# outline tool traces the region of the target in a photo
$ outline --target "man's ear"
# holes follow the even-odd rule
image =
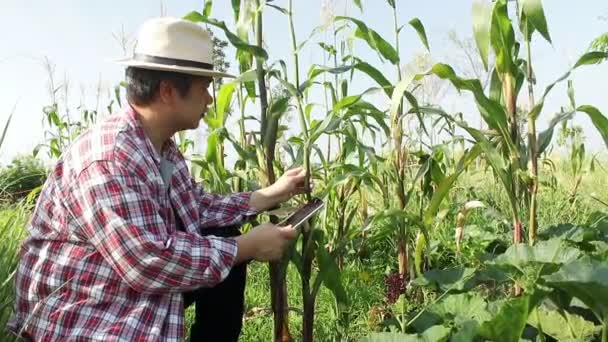
[[[165,104],[172,104],[174,100],[175,90],[173,86],[170,81],[165,80],[161,80],[159,84],[159,99]]]

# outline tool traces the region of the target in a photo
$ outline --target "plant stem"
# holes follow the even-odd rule
[[[532,179],[529,186],[529,191],[531,196],[529,218],[529,243],[534,244],[536,240],[538,224],[537,219],[537,204],[538,182],[538,160],[537,145],[536,122],[536,118],[531,116],[528,120],[528,142],[530,166],[531,166]],[[532,62],[530,41],[526,38],[527,61],[527,65],[529,105],[531,109],[535,105],[533,88],[534,80],[532,76]],[[526,30],[525,35],[527,38],[529,28],[527,23],[524,30]]]
[[[608,342],[608,318],[604,318],[603,322],[602,337],[602,342]]]
[[[310,282],[312,275],[312,266],[314,258],[314,245],[312,242],[312,224],[310,221],[304,224],[302,231],[302,273],[301,277],[302,283],[303,314],[302,335],[303,342],[312,342],[314,331],[314,304],[315,298],[311,291]],[[305,195],[309,201],[311,197],[310,177],[311,177],[310,157],[311,145],[306,119],[302,104],[302,94],[298,91],[296,95],[296,105],[298,112],[301,129],[304,136],[304,147],[303,166],[306,171],[305,186],[306,191]],[[298,90],[300,83],[299,64],[299,58],[295,33],[293,15],[293,1],[289,0],[288,10],[289,28],[291,39],[292,52],[294,67],[295,86]]]
[[[288,322],[287,288],[282,265],[283,261],[269,263],[270,282],[271,292],[271,302],[274,318],[274,341],[292,341],[289,331]],[[267,126],[267,122],[268,98],[265,79],[264,60],[258,57],[256,61],[257,78],[258,82],[260,100],[261,128],[261,134],[265,134],[265,130]],[[267,187],[276,181],[276,176],[274,170],[274,143],[273,146],[265,151],[265,163],[264,168]],[[263,25],[262,10],[255,16],[255,24],[256,28],[255,33],[257,47],[263,47]],[[256,1],[257,8],[260,8],[260,0]],[[271,221],[277,221],[276,217],[271,216]],[[264,137],[261,137],[260,141],[264,141]]]
[[[399,200],[399,206],[403,211],[407,205],[406,201],[405,188],[406,184],[405,179],[405,150],[403,146],[403,124],[400,116],[403,109],[403,99],[401,99],[398,112],[395,117],[391,118],[391,128],[394,153],[394,165],[396,176],[397,196]],[[398,231],[399,235],[397,239],[398,249],[399,275],[405,277],[409,268],[409,256],[407,243],[408,241],[405,231],[402,227],[405,227],[405,222],[401,219],[398,223],[399,227]],[[399,34],[397,14],[397,2],[393,8],[393,20],[395,43],[395,48],[399,56]],[[399,61],[396,66],[398,83],[402,80]]]
[[[310,160],[310,152],[311,148],[309,138],[307,124],[302,104],[302,97],[298,90],[296,97],[296,104],[299,115],[300,126],[305,139],[304,148],[304,157],[303,166],[306,171],[307,175],[305,179],[306,198],[310,200],[310,179],[311,175]],[[291,35],[292,51],[295,72],[295,87],[299,88],[300,83],[299,68],[299,57],[297,49],[296,39],[293,18],[293,1],[290,0],[288,12],[290,35]]]

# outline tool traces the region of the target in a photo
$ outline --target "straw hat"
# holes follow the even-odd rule
[[[199,25],[183,19],[168,17],[148,19],[139,29],[135,48],[133,56],[117,60],[118,64],[146,69],[170,71],[200,76],[221,77],[235,77],[229,74],[213,70],[213,43],[210,34]]]

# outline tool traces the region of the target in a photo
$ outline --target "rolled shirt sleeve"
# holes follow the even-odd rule
[[[199,184],[194,184],[199,206],[200,227],[203,229],[228,226],[240,226],[255,216],[259,210],[249,205],[252,192],[243,192],[226,195],[222,195],[206,193]]]

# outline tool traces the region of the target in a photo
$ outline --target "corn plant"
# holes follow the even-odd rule
[[[295,30],[294,1],[285,1],[285,8],[272,1],[231,1],[236,26],[233,30],[223,22],[211,18],[212,1],[205,1],[203,12],[191,12],[185,18],[219,28],[235,48],[241,76],[236,81],[223,84],[216,93],[216,105],[205,120],[210,129],[205,155],[195,161],[201,168],[201,176],[211,190],[222,192],[252,190],[255,178],[263,186],[271,185],[289,165],[302,165],[308,173],[306,199],[314,193],[311,184],[315,181],[314,194],[324,198],[327,207],[317,218],[307,223],[297,244],[287,256],[300,273],[303,309],[302,337],[305,342],[313,339],[316,299],[321,285],[330,289],[336,300],[336,310],[345,330],[348,323],[347,310],[340,309],[349,301],[341,283],[340,272],[356,239],[389,237],[396,245],[398,272],[403,280],[408,273],[419,282],[426,282],[425,255],[431,241],[429,233],[441,224],[448,205],[445,200],[456,187],[458,178],[483,157],[507,194],[515,248],[522,248],[524,220],[528,219],[528,241],[533,244],[537,239],[539,159],[550,144],[554,128],[578,112],[586,113],[608,143],[608,120],[593,106],[576,106],[572,90],[568,108],[554,117],[546,131],[536,133],[536,123],[547,95],[557,82],[565,81],[574,69],[606,59],[605,52],[587,52],[566,74],[550,85],[537,102],[532,88],[535,83],[531,44],[534,32],[551,42],[540,0],[517,0],[517,25],[513,24],[506,0],[474,4],[474,35],[481,59],[490,76],[488,88],[479,79],[463,79],[447,64],[436,64],[423,74],[403,73],[399,47],[400,26],[397,1],[387,1],[393,13],[394,43],[390,43],[363,21],[351,16],[337,16],[330,22],[332,38],[317,44],[325,54],[325,64],[311,66],[305,77],[300,68],[299,51],[324,29],[314,29],[306,40],[300,41]],[[434,104],[416,99],[428,74],[449,82],[456,88],[473,94],[487,130],[473,128],[464,121],[462,115],[450,115]],[[275,340],[290,340],[285,272],[289,259],[270,264],[270,282]],[[284,13],[289,30],[292,61],[289,70],[284,60],[272,61],[264,48],[264,13],[268,10]],[[396,70],[394,83],[374,66],[353,54],[350,31]],[[526,310],[535,308],[537,288],[525,282],[528,273],[513,276],[526,292],[521,299],[513,299],[512,304]],[[460,247],[467,210],[481,205],[469,198],[457,214],[457,243]],[[369,77],[377,86],[353,95],[348,83],[357,76]],[[235,96],[240,113],[238,133],[233,135],[225,126]],[[495,329],[508,314],[506,309],[493,323],[484,323],[479,336],[491,339],[501,335]],[[318,87],[325,96],[324,119],[316,120],[313,115],[322,107],[309,99],[309,92]],[[388,109],[380,109],[366,97],[377,90],[391,101]],[[224,162],[226,143],[231,143],[239,158],[232,171]],[[290,137],[283,121],[291,113],[295,114],[299,124],[298,133]],[[426,33],[421,21],[414,18],[409,23],[429,51]],[[520,108],[517,101],[525,83],[531,108]],[[462,153],[456,154],[457,128],[470,135],[466,143],[461,139]],[[377,152],[368,140],[389,146],[389,150]],[[403,320],[400,329],[404,332],[414,324],[415,319]],[[437,143],[437,137],[444,132],[453,143]],[[381,205],[371,205],[368,196],[379,198]],[[515,40],[515,28],[522,32],[523,42]],[[490,47],[496,57],[491,66],[488,58]],[[323,135],[328,141],[325,150],[319,141]],[[438,327],[428,334],[448,333]],[[347,332],[337,332],[338,339],[347,338]],[[407,129],[412,124],[421,128],[415,132]],[[533,278],[541,283],[543,273]],[[270,215],[271,222],[278,222],[278,217]],[[259,114],[248,114],[254,106]],[[361,2],[354,4],[363,12]],[[473,302],[479,298],[464,298]],[[248,129],[246,122],[256,128]]]
[[[538,172],[537,160],[550,143],[555,125],[571,117],[576,111],[588,114],[601,135],[606,139],[606,119],[596,108],[589,106],[579,106],[566,113],[561,113],[551,121],[547,130],[537,135],[535,123],[543,108],[544,100],[555,84],[568,78],[573,70],[581,66],[596,63],[606,56],[603,52],[591,52],[582,56],[572,68],[555,82],[549,85],[538,103],[533,103],[528,114],[528,146],[526,147],[519,129],[516,112],[518,95],[526,76],[529,84],[533,84],[531,54],[529,44],[533,32],[540,32],[545,39],[550,40],[540,1],[529,1],[521,2],[519,14],[520,22],[527,44],[527,60],[519,57],[520,42],[516,42],[512,22],[509,16],[506,1],[497,1],[491,4],[476,2],[473,6],[474,26],[475,36],[482,60],[486,63],[490,45],[497,56],[492,76],[489,94],[485,94],[479,80],[460,78],[448,64],[435,64],[428,73],[450,81],[455,88],[471,92],[474,96],[481,115],[491,131],[487,134],[462,122],[457,122],[482,148],[486,159],[508,194],[513,224],[513,241],[517,243],[522,242],[522,210],[530,197],[528,214],[530,215],[529,240],[533,244],[536,234],[537,209],[536,199]],[[531,85],[529,91],[530,101],[534,100]],[[424,112],[438,112],[434,109],[423,108]],[[529,194],[523,193],[526,184]],[[530,161],[531,167],[527,166]]]

